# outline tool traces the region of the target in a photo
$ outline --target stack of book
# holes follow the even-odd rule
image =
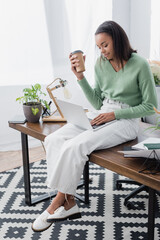
[[[160,159],[160,138],[148,138],[143,141],[131,147],[129,148],[131,149],[124,149],[124,151],[118,151],[124,154],[124,157],[141,157],[148,158],[148,157],[152,158],[155,156],[151,154],[153,150],[157,152],[156,153],[159,159]]]

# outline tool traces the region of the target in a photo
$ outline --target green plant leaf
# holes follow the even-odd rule
[[[28,88],[23,89],[23,92],[26,93],[31,93],[32,91],[32,89]]]
[[[37,83],[37,84],[34,85],[34,88],[37,90],[41,90],[41,85]]]
[[[32,106],[32,111],[33,115],[36,115],[39,111],[39,109],[37,108],[33,108]]]
[[[20,97],[16,98],[16,101],[20,101],[24,98],[23,97]]]

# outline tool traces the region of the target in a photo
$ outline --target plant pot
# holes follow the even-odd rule
[[[29,102],[30,103],[25,103],[23,104],[23,108],[24,114],[28,122],[35,123],[35,122],[39,122],[40,117],[42,112],[42,107],[41,103]],[[32,108],[34,109],[38,109],[36,114],[35,116],[32,110]]]

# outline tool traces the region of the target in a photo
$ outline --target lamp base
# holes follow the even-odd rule
[[[52,116],[44,117],[43,116],[42,121],[45,122],[66,122],[67,120],[66,119],[61,117],[62,116],[58,116],[50,115]]]

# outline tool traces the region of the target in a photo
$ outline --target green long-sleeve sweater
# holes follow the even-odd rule
[[[95,67],[95,84],[94,89],[90,86],[85,77],[78,82],[87,98],[92,105],[96,109],[100,109],[105,98],[116,100],[129,105],[129,108],[122,109],[118,109],[114,111],[116,119],[129,118],[138,118],[153,114],[154,113],[153,106],[157,108],[157,98],[153,76],[150,69],[148,62],[137,54],[136,53],[132,53],[131,57],[125,65],[124,68],[117,72],[113,68],[109,61],[102,58],[98,58]]]

